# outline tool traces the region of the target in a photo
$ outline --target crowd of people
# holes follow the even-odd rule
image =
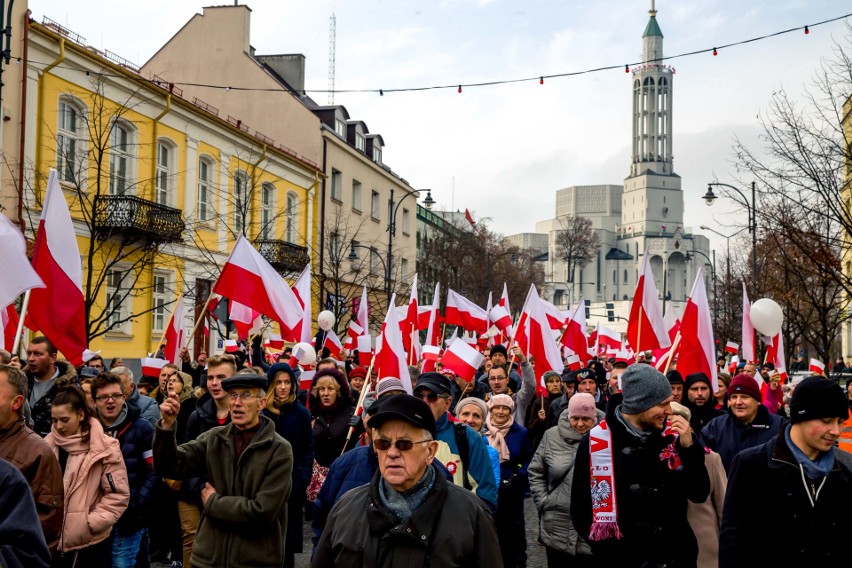
[[[117,357],[108,365],[98,354],[79,369],[60,359],[50,340],[38,336],[29,343],[25,362],[0,350],[0,567],[146,567],[157,561],[188,567],[294,567],[297,555],[308,555],[312,566],[440,566],[527,567],[529,546],[544,546],[548,567],[735,567],[761,560],[773,565],[839,566],[848,564],[843,538],[852,530],[852,387],[820,376],[796,376],[784,383],[772,365],[718,363],[718,384],[702,372],[682,376],[675,364],[663,375],[641,355],[630,361],[594,357],[581,368],[539,373],[520,349],[493,345],[472,382],[437,364],[428,371],[410,367],[411,387],[395,376],[378,379],[376,370],[329,358],[296,364],[286,351],[277,356],[257,351],[192,358],[184,348],[179,364],[165,364],[157,377],[137,376]],[[529,498],[538,514],[537,544],[528,543],[524,507]],[[305,519],[311,523],[310,550],[303,548]]]

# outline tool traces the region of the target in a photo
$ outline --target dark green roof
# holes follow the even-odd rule
[[[654,15],[652,15],[648,23],[644,32],[643,37],[649,37],[653,36],[664,37]]]

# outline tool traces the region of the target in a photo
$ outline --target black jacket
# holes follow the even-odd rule
[[[29,486],[20,471],[4,460],[0,459],[0,566],[12,568],[46,568],[51,566],[51,556],[47,546]]]
[[[623,538],[589,542],[593,553],[595,567],[633,567],[665,565],[670,568],[695,567],[698,553],[697,542],[687,519],[687,499],[696,503],[704,502],[710,493],[710,482],[704,463],[704,449],[697,440],[688,448],[681,448],[675,441],[674,436],[663,436],[661,431],[641,439],[630,432],[616,416],[616,408],[610,408],[606,419],[611,435],[618,523]],[[575,462],[571,501],[571,519],[580,536],[588,539],[593,518],[592,502],[590,488],[590,470],[589,433],[580,441]],[[669,463],[661,458],[661,453],[674,442],[682,466],[670,470]]]
[[[734,457],[743,450],[759,446],[775,438],[783,429],[787,422],[783,417],[770,414],[764,405],[760,403],[756,418],[750,424],[745,425],[732,414],[730,410],[711,420],[701,431],[700,436],[703,444],[720,454],[726,473],[730,472]]]
[[[38,434],[43,437],[50,433],[52,425],[51,410],[52,402],[58,391],[61,386],[66,386],[76,381],[77,377],[74,367],[66,361],[56,360],[55,365],[59,372],[55,382],[45,395],[31,406],[31,417],[34,424],[32,428]],[[27,374],[28,382],[28,392],[32,393],[35,381],[35,377],[28,372]]]
[[[326,412],[317,412],[313,421],[314,458],[319,465],[330,468],[331,463],[342,454],[349,429],[349,420],[355,412],[355,406],[338,402],[337,406]],[[350,449],[355,446],[364,427],[359,427],[353,433],[347,446]]]
[[[813,507],[809,498],[810,489],[804,480],[799,466],[787,444],[782,431],[778,436],[763,445],[743,451],[734,459],[727,486],[720,538],[719,567],[727,568],[751,565],[755,558],[764,566],[818,566],[822,568],[850,566],[848,541],[852,531],[852,455],[836,448],[834,467],[817,495]]]
[[[312,568],[338,568],[361,567],[381,568],[432,567],[450,568],[457,567],[473,568],[477,567],[502,568],[500,548],[492,518],[484,503],[471,492],[450,483],[441,475],[436,475],[434,485],[421,506],[416,509],[408,522],[398,525],[394,516],[384,507],[378,494],[379,473],[377,472],[369,484],[347,492],[333,508],[311,563]]]

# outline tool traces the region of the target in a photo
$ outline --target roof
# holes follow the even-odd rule
[[[652,13],[649,21],[643,34],[643,38],[646,37],[653,37],[651,36],[663,37],[661,30],[656,20],[655,13]]]
[[[623,260],[632,260],[634,257],[628,253],[619,249],[615,248],[611,248],[607,253],[604,260],[614,260],[618,261]]]

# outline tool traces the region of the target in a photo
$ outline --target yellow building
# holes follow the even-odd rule
[[[186,317],[181,323],[188,334],[237,236],[244,234],[279,272],[291,280],[309,261],[316,235],[317,189],[323,175],[315,162],[250,129],[240,120],[158,78],[141,76],[137,67],[110,52],[87,47],[85,39],[46,18],[42,23],[29,22],[26,65],[25,162],[18,198],[22,201],[26,237],[33,238],[49,168],[57,168],[74,219],[83,270],[83,289],[89,311],[90,348],[110,357],[138,358],[156,350],[175,301],[183,294]],[[201,332],[194,347],[202,348]]]

